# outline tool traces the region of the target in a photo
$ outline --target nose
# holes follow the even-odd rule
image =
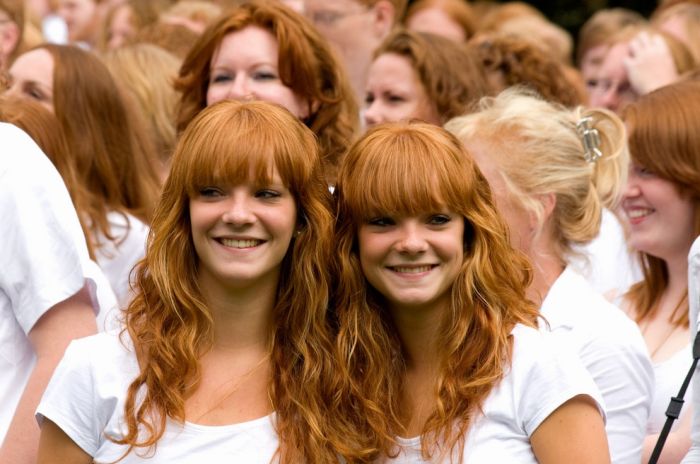
[[[403,254],[414,255],[425,252],[427,248],[427,244],[420,224],[414,221],[403,223],[399,228],[400,236],[396,243],[395,247],[398,252]]]
[[[237,227],[249,225],[255,222],[255,215],[254,215],[248,198],[244,195],[238,195],[234,194],[227,202],[226,207],[221,218],[223,222]]]
[[[248,84],[248,80],[244,73],[238,73],[233,81],[229,87],[227,95],[227,99],[234,100],[243,101],[252,99],[252,94],[250,88]]]
[[[617,111],[619,104],[619,97],[618,92],[615,86],[611,86],[600,96],[600,106],[601,106],[612,111]]]
[[[636,174],[632,171],[629,173],[627,181],[623,189],[622,194],[623,199],[632,198],[636,197],[636,196],[640,195],[640,189],[637,181],[638,181]]]

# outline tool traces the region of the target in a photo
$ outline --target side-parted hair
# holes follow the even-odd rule
[[[94,55],[75,46],[44,44],[36,48],[48,51],[54,59],[53,88],[53,102],[54,110],[69,148],[69,155],[75,158],[78,179],[92,195],[87,206],[87,212],[91,227],[102,232],[107,238],[111,238],[107,215],[109,211],[127,212],[148,223],[159,192],[159,181],[154,168],[154,151],[145,133],[139,114],[134,110],[105,65]]]
[[[375,59],[384,54],[395,54],[408,59],[426,93],[427,97],[435,108],[443,123],[453,117],[463,114],[468,111],[471,105],[490,92],[483,67],[473,51],[462,46],[449,39],[434,34],[403,29],[399,29],[390,34],[374,52]]]
[[[38,103],[29,99],[6,96],[0,97],[0,121],[12,124],[24,130],[36,143],[53,164],[65,183],[78,216],[88,248],[90,257],[94,258],[91,233],[86,223],[87,217],[85,213],[90,194],[86,190],[85,186],[78,180],[73,158],[68,155],[68,148],[55,115]]]
[[[332,360],[332,338],[327,324],[329,256],[333,248],[332,235],[333,220],[328,189],[322,174],[318,148],[313,133],[284,108],[269,103],[224,101],[205,109],[192,121],[177,144],[171,170],[153,219],[145,258],[137,268],[137,294],[126,312],[126,329],[134,343],[141,370],[129,389],[125,407],[127,432],[123,439],[114,441],[132,449],[155,446],[163,433],[167,417],[182,422],[185,418],[184,401],[198,386],[201,374],[199,359],[211,347],[213,340],[212,317],[198,284],[198,258],[193,244],[188,201],[208,185],[234,184],[250,180],[265,185],[276,170],[296,201],[298,229],[282,262],[273,315],[271,339],[271,381],[268,392],[276,417],[276,429],[280,438],[279,456],[283,464],[306,462],[337,462],[337,456],[343,456],[351,463],[353,455],[343,452],[354,437],[352,429],[343,430],[344,418],[339,418],[327,408],[338,387],[332,382],[339,374]]]
[[[623,110],[623,119],[629,131],[629,145],[632,161],[675,185],[681,194],[691,199],[694,206],[694,235],[700,235],[700,82],[688,81],[666,86],[642,96]],[[645,253],[639,253],[644,277],[642,281],[632,286],[626,295],[636,310],[636,319],[640,321],[653,316],[659,299],[669,284],[668,267],[662,259]],[[688,326],[687,293],[679,303],[673,315],[673,323],[679,326]]]
[[[465,41],[470,39],[475,33],[477,29],[475,19],[470,6],[466,1],[460,0],[419,0],[412,3],[408,9],[404,23],[407,24],[411,17],[421,11],[428,9],[435,8],[440,10],[446,14],[450,19],[460,26],[465,38]]]
[[[178,111],[177,124],[178,132],[182,132],[196,114],[206,106],[206,96],[210,78],[211,60],[226,35],[249,26],[257,26],[270,32],[275,38],[279,47],[279,61],[278,66],[281,82],[309,105],[309,116],[303,121],[318,137],[324,168],[330,179],[334,178],[338,162],[354,139],[359,123],[357,104],[343,67],[333,53],[327,43],[306,18],[278,2],[253,0],[227,11],[219,21],[210,26],[193,46],[183,63],[175,86],[182,94]]]
[[[567,108],[544,100],[525,89],[516,87],[504,91],[496,97],[483,99],[474,113],[451,120],[444,126],[469,148],[470,143],[484,144],[513,200],[538,219],[539,233],[545,228],[544,208],[538,197],[554,193],[556,203],[549,220],[554,236],[556,257],[565,262],[576,256],[575,247],[587,244],[599,234],[602,218],[603,208],[615,209],[619,202],[628,171],[629,159],[624,124],[614,113],[604,109]],[[598,131],[602,157],[594,162],[587,161],[582,139],[577,130],[577,124],[583,118],[591,118],[589,127]]]
[[[336,240],[338,282],[334,305],[339,328],[337,344],[343,369],[349,373],[358,398],[354,413],[367,435],[366,449],[385,454],[392,454],[395,436],[402,434],[407,414],[400,401],[405,363],[400,341],[383,297],[367,283],[362,271],[358,254],[358,228],[377,215],[409,216],[447,209],[463,217],[465,225],[463,263],[451,289],[451,302],[441,321],[438,352],[440,370],[435,382],[437,408],[426,421],[422,433],[422,453],[426,459],[438,450],[453,450],[463,442],[485,399],[510,366],[512,339],[509,334],[517,322],[536,327],[537,308],[524,297],[531,278],[530,266],[525,257],[510,246],[505,225],[495,209],[488,184],[459,140],[442,128],[424,122],[382,124],[370,130],[351,149],[341,165],[337,187]],[[350,397],[354,392],[338,392]]]

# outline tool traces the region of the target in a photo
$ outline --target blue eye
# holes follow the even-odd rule
[[[451,221],[451,217],[449,215],[441,214],[436,214],[438,215],[433,215],[429,217],[428,223],[432,225],[443,225],[448,223]]]

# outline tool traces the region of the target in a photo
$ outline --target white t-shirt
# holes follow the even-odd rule
[[[698,330],[698,314],[700,311],[700,236],[694,242],[690,250],[688,260],[689,264],[688,273],[688,289],[691,348]],[[687,455],[683,461],[683,464],[700,464],[700,365],[695,370],[692,381],[693,387],[693,391],[691,395],[687,394],[685,398],[692,398],[693,410],[691,436],[692,442],[691,447]]]
[[[124,215],[113,211],[108,213],[107,217],[110,227],[110,234],[116,241],[107,240],[101,233],[95,232],[95,237],[99,247],[95,250],[96,260],[108,279],[117,297],[118,304],[121,309],[125,308],[134,293],[130,290],[129,279],[131,271],[138,261],[144,257],[149,228],[141,221],[128,213]]]
[[[584,246],[574,248],[585,257],[572,259],[570,264],[580,273],[581,273],[596,291],[604,295],[613,290],[623,293],[633,284],[642,279],[643,275],[636,255],[631,251],[626,242],[623,227],[613,213],[604,208],[600,231],[597,238]]]
[[[672,357],[664,361],[654,364],[654,371],[656,380],[651,411],[647,427],[647,434],[653,434],[660,433],[667,418],[665,414],[671,399],[677,395],[686,376],[691,365],[692,360],[691,345],[689,344],[679,351],[675,353]],[[679,419],[674,421],[671,431],[675,430],[682,419],[688,412],[691,409],[688,404],[682,409]],[[691,383],[688,388],[685,398],[691,398],[693,394],[693,384]]]
[[[117,333],[110,332],[73,341],[66,351],[49,384],[37,410],[37,417],[40,422],[45,417],[57,424],[77,445],[94,458],[96,463],[114,462],[127,448],[109,441],[105,436],[123,437],[124,430],[124,404],[128,387],[139,372],[137,361],[130,343],[121,341]],[[145,463],[234,463],[269,464],[278,447],[278,438],[274,428],[274,414],[246,422],[224,426],[206,426],[189,423],[179,424],[169,420],[164,435],[158,442],[155,456],[147,460],[132,451],[120,464]]]
[[[566,349],[558,349],[549,335],[519,324],[513,329],[514,342],[511,368],[483,403],[483,413],[470,428],[465,445],[463,461],[470,464],[516,463],[538,463],[531,448],[529,438],[542,422],[562,404],[578,395],[592,396],[602,410],[600,395],[590,376],[573,353]],[[401,452],[396,458],[385,461],[398,464],[415,464],[424,463],[420,453],[420,437],[400,440]]]
[[[31,138],[15,126],[0,122],[0,140],[3,146],[0,156],[0,404],[0,444],[4,439],[17,406],[36,361],[35,355],[28,338],[29,333],[41,316],[56,304],[76,294],[85,285],[84,263],[89,260],[84,236],[67,190],[58,172]]]
[[[635,322],[594,290],[584,278],[568,266],[550,289],[541,307],[541,314],[548,322],[552,334],[560,343],[573,349],[578,355],[598,387],[603,397],[607,419],[606,427],[612,462],[639,464],[654,392],[654,373],[644,340]],[[542,330],[547,330],[547,325],[542,323]]]

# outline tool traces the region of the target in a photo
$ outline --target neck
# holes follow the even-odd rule
[[[436,304],[429,308],[390,308],[392,315],[405,355],[408,370],[418,371],[428,368],[432,369],[437,363],[437,340],[442,314],[448,309],[442,304]]]
[[[278,279],[266,279],[249,287],[233,288],[223,286],[204,275],[200,275],[200,287],[213,319],[214,343],[214,349],[234,350],[267,349],[272,321],[272,316],[277,288]]]
[[[670,305],[661,305],[661,307],[667,307],[671,310],[675,309],[675,305],[681,300],[687,291],[688,277],[688,269],[687,258],[684,254],[665,261],[668,273],[668,287],[664,290],[662,298],[674,304]]]
[[[533,271],[533,280],[527,291],[527,297],[539,307],[547,295],[551,287],[559,276],[564,272],[565,265],[557,256],[551,241],[544,237],[545,232],[543,232],[543,236],[534,243],[527,253],[532,263]]]

